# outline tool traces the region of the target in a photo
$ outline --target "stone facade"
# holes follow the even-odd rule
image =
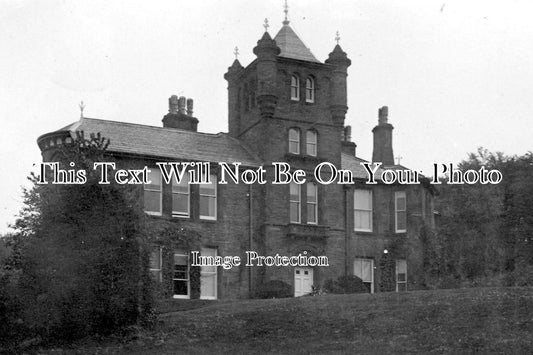
[[[163,128],[85,118],[60,130],[43,135],[38,140],[45,162],[53,159],[53,148],[73,138],[76,131],[98,132],[112,141],[107,151],[120,167],[148,167],[157,171],[156,162],[209,162],[217,180],[221,177],[218,162],[241,162],[243,168],[256,169],[261,166],[266,170],[266,184],[217,184],[211,197],[198,185],[190,185],[179,194],[169,183],[153,189],[139,187],[139,198],[160,198],[160,208],[148,215],[153,250],[151,267],[163,297],[192,298],[248,298],[267,281],[280,280],[292,286],[295,296],[308,292],[311,285],[323,285],[326,280],[354,274],[366,281],[369,292],[387,291],[419,288],[422,273],[423,249],[419,235],[421,227],[433,227],[433,190],[426,185],[366,184],[366,174],[360,163],[366,161],[355,156],[355,145],[351,140],[350,128],[343,123],[348,109],[346,79],[350,60],[337,44],[324,63],[318,61],[290,28],[288,20],[283,26],[274,40],[266,31],[253,50],[257,58],[245,68],[236,59],[225,75],[228,85],[228,134],[207,134],[197,132],[198,119],[193,116],[193,100],[172,96],[169,100],[169,112],[163,119]],[[246,251],[254,251],[263,256],[283,255],[328,256],[329,266],[304,267],[282,266],[245,266]],[[374,161],[393,169],[405,169],[394,164],[392,148],[392,125],[388,123],[388,107],[380,108],[378,124],[374,129]],[[322,184],[312,179],[315,167],[324,161],[353,173],[352,184]],[[274,162],[288,162],[292,170],[301,169],[307,172],[307,183],[291,190],[290,184],[274,184]],[[240,256],[244,263],[237,267],[192,267],[191,251],[199,251],[201,255]],[[176,214],[173,207],[180,198],[187,204],[186,213]],[[213,213],[212,218],[201,217],[206,213]]]

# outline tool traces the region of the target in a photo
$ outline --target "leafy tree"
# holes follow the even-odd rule
[[[488,184],[460,185],[444,184],[439,187],[440,195],[437,201],[437,209],[441,215],[438,224],[437,243],[439,251],[437,257],[440,261],[441,278],[449,278],[442,282],[446,286],[458,286],[464,281],[472,281],[480,278],[491,277],[502,272],[512,272],[516,262],[527,265],[533,265],[533,250],[531,240],[533,233],[533,220],[531,213],[533,206],[533,158],[531,152],[521,157],[509,157],[499,153],[491,153],[480,147],[477,152],[469,154],[469,158],[458,165],[463,172],[469,169],[479,170],[483,165],[487,170],[496,169],[502,173],[503,179],[498,185]]]
[[[98,183],[99,178],[93,170],[93,162],[103,161],[108,141],[99,135],[92,136],[87,140],[81,132],[72,144],[58,148],[53,157],[55,161],[62,162],[64,167],[71,168],[67,163],[74,162],[76,169],[84,169],[87,173],[87,183],[76,185],[36,184],[36,177],[29,178],[35,183],[33,188],[24,192],[25,205],[15,225],[16,231],[12,267],[20,269],[19,289],[24,307],[23,321],[30,331],[46,339],[67,340],[95,333],[106,334],[141,321],[150,313],[150,299],[147,251],[143,249],[143,215],[138,204],[138,191],[128,186],[102,185]]]

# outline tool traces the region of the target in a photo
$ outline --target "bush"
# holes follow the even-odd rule
[[[264,299],[275,298],[284,298],[293,297],[292,286],[280,280],[272,280],[258,286],[254,294],[254,298]]]
[[[329,279],[324,283],[324,288],[328,293],[339,294],[345,294],[362,293],[371,292],[368,288],[359,277],[352,275],[345,275],[341,276],[335,280]]]
[[[24,336],[25,330],[22,324],[21,317],[21,306],[13,276],[11,272],[5,270],[1,264],[0,267],[0,354],[3,350],[14,349]]]

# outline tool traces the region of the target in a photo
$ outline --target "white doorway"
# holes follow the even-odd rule
[[[296,267],[295,270],[294,279],[295,291],[294,296],[297,297],[302,296],[308,294],[312,292],[313,278],[313,269],[305,267]]]

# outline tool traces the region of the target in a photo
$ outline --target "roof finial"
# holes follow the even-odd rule
[[[83,101],[82,100],[79,104],[80,112],[80,118],[83,119],[84,117],[84,109],[86,105],[85,105]]]
[[[268,32],[269,22],[268,24],[268,20],[269,19],[265,18],[263,27],[265,28],[265,32]]]
[[[285,0],[284,9],[285,17],[283,23],[282,21],[283,25],[287,25],[289,24],[288,15],[288,11],[289,7],[287,1],[288,0]]]
[[[336,41],[338,45],[341,38],[339,32],[340,31],[336,31],[335,41]]]
[[[238,60],[238,57],[240,53],[239,54],[239,50],[237,46],[236,46],[234,50],[235,59]]]
[[[396,158],[398,162],[397,161],[397,165],[401,165],[401,160],[404,158],[401,156],[397,156]]]

